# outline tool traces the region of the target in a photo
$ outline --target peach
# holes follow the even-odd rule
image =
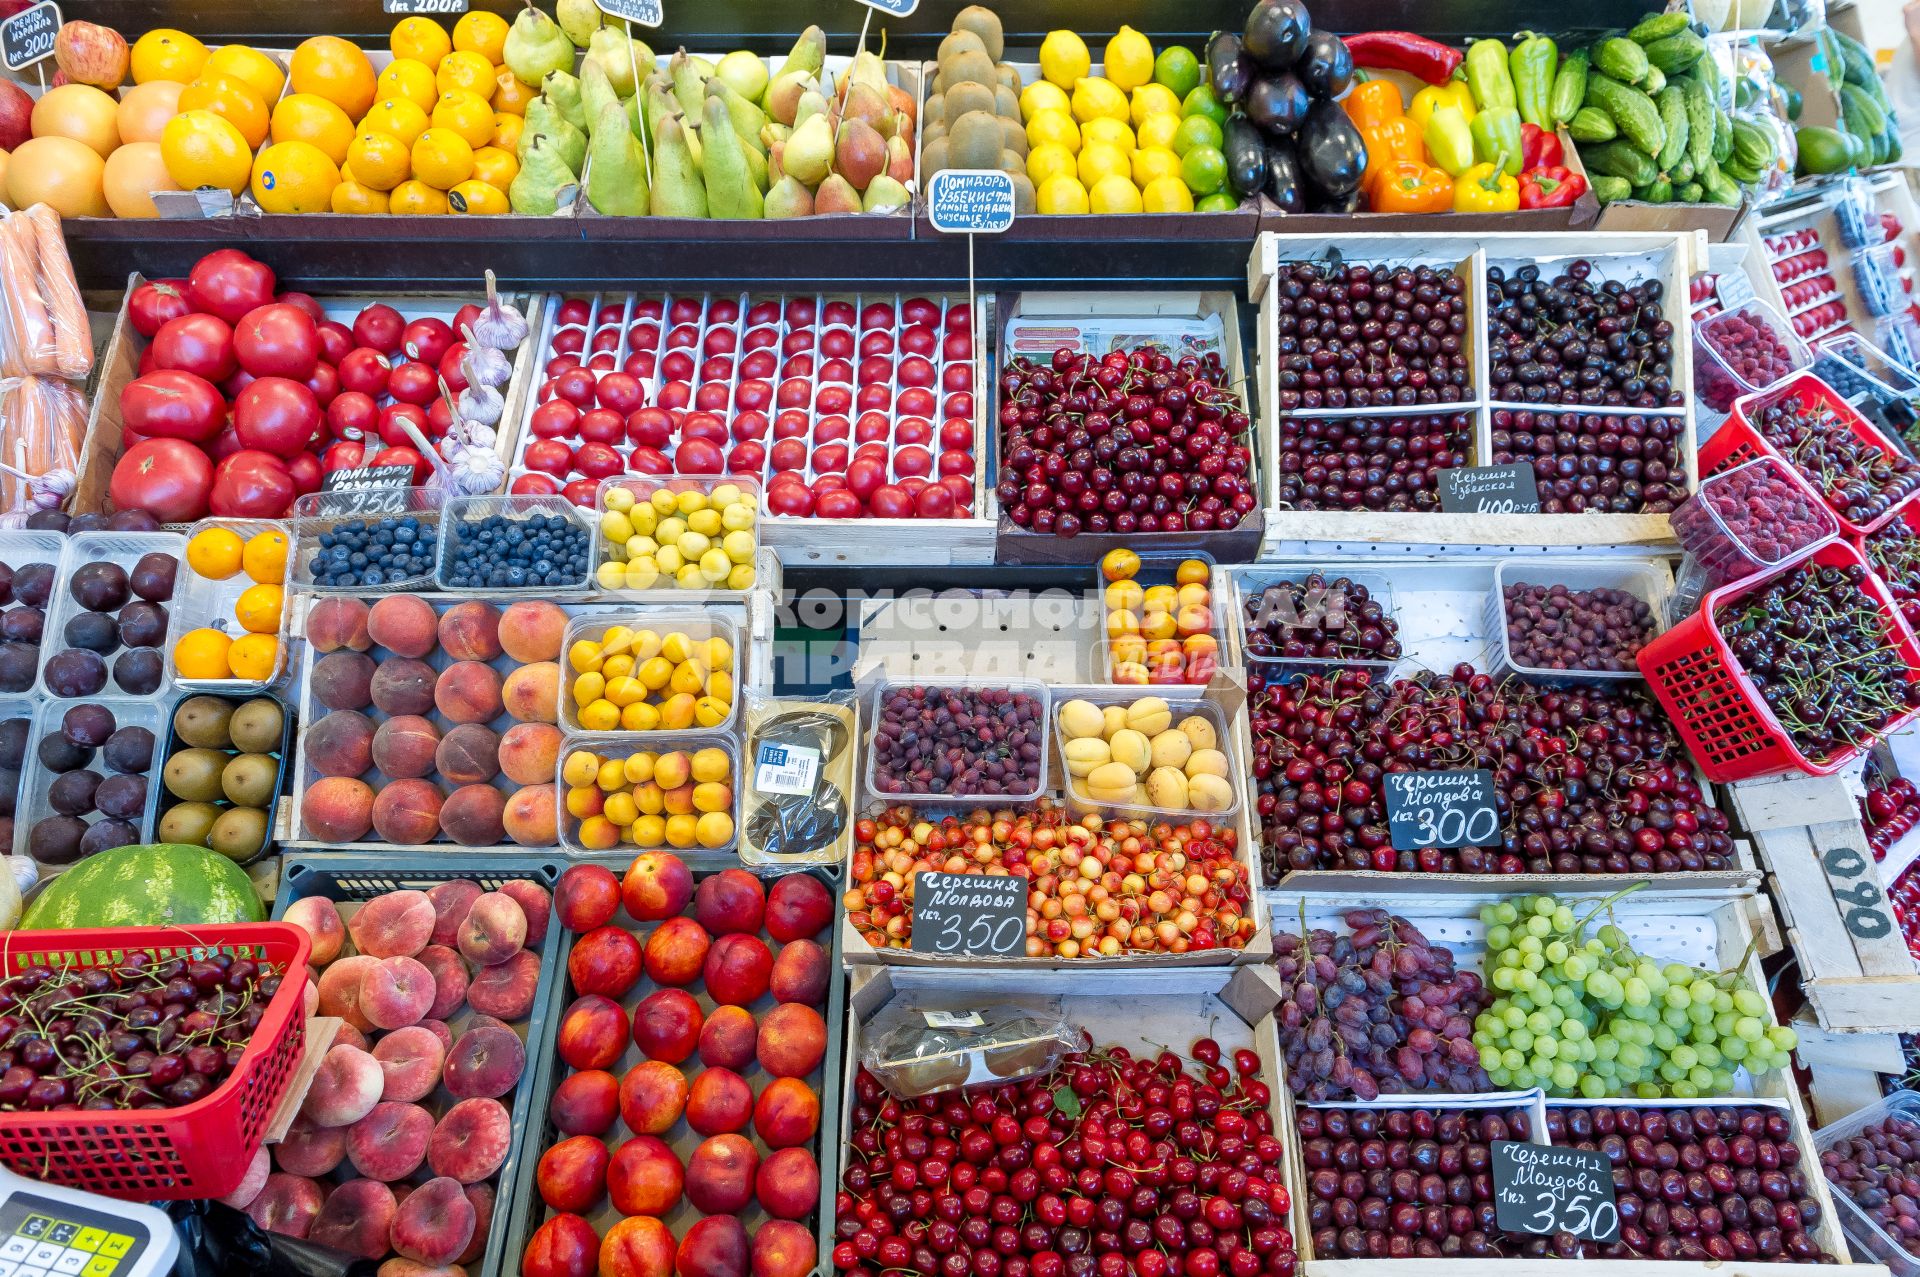
[[[385,1183],[401,1181],[411,1176],[424,1159],[434,1124],[433,1118],[424,1108],[412,1103],[382,1102],[347,1131],[348,1156],[356,1170],[367,1178]]]
[[[617,926],[609,925],[597,928],[580,937],[568,957],[568,975],[575,989],[583,993],[596,993],[616,999],[621,998],[640,979],[643,947],[632,934]]]
[[[302,990],[303,1014],[309,1018],[319,1014],[319,998],[317,980],[317,971],[310,969],[308,973],[308,979],[304,984]]]
[[[777,1077],[763,1090],[756,1101],[753,1122],[755,1131],[769,1148],[776,1149],[805,1145],[811,1141],[819,1126],[820,1100],[805,1082],[796,1077]]]
[[[306,633],[308,642],[316,652],[325,654],[344,648],[362,652],[371,647],[372,640],[367,628],[368,608],[362,600],[345,597],[326,597],[315,602],[306,617]]]
[[[329,1174],[344,1161],[347,1153],[347,1127],[320,1127],[303,1114],[294,1118],[281,1142],[272,1147],[278,1169],[295,1176],[318,1178]]]
[[[383,661],[373,675],[370,694],[374,705],[388,715],[426,715],[434,706],[433,691],[437,676],[432,666],[421,660],[395,657]]]
[[[774,959],[764,943],[754,935],[732,933],[719,936],[708,951],[702,968],[706,988],[716,1002],[727,1005],[749,1006],[761,998],[768,990]]]
[[[440,1041],[443,1051],[450,1050],[453,1043],[454,1037],[451,1029],[443,1018],[429,1018],[420,1022],[419,1026],[428,1030]],[[432,967],[423,951],[422,962]],[[476,1021],[482,1017],[475,1017]]]
[[[455,951],[443,944],[433,944],[422,950],[417,959],[432,973],[435,984],[435,996],[426,1016],[440,1021],[455,1013],[465,1004],[469,983],[469,974],[465,963]]]
[[[814,1237],[804,1226],[788,1220],[773,1220],[761,1224],[755,1231],[752,1243],[751,1277],[807,1277],[816,1264],[817,1255]]]
[[[389,1254],[389,1234],[397,1206],[392,1191],[385,1182],[373,1178],[352,1179],[333,1189],[312,1224],[306,1239],[368,1259],[380,1259]]]
[[[378,959],[363,955],[353,955],[334,962],[321,973],[318,987],[320,1012],[324,1015],[338,1017],[355,1030],[364,1030],[373,1027],[360,1007],[361,985],[367,971],[378,964]]]
[[[499,737],[486,726],[473,722],[462,722],[446,733],[436,748],[435,769],[444,781],[457,785],[489,782],[497,774]]]
[[[817,1007],[825,1004],[832,973],[831,963],[827,952],[813,941],[802,939],[788,942],[774,960],[769,987],[776,1001],[799,1003]]]
[[[797,1003],[782,1003],[761,1018],[756,1048],[757,1058],[766,1071],[776,1077],[802,1078],[812,1073],[820,1064],[825,1055],[827,1032],[824,1019],[812,1007]]]
[[[478,1260],[484,1251],[488,1233],[496,1205],[496,1196],[492,1185],[483,1183],[463,1186],[465,1195],[475,1211],[476,1222],[474,1234],[467,1248],[456,1260],[456,1264],[469,1265]]]
[[[692,917],[671,917],[650,934],[645,946],[644,963],[647,975],[659,985],[686,986],[700,978],[711,941],[707,932]]]
[[[674,1277],[676,1253],[673,1235],[658,1219],[642,1216],[621,1219],[613,1225],[600,1245],[597,1258],[598,1272],[609,1277]]]
[[[507,880],[498,889],[520,904],[526,921],[525,947],[537,948],[544,939],[549,928],[552,909],[552,897],[547,888],[532,879],[520,878]]]
[[[443,801],[441,791],[432,782],[416,779],[392,781],[379,791],[373,805],[373,825],[384,841],[401,845],[421,845],[432,841],[439,831],[439,814]]]
[[[436,921],[430,943],[448,948],[456,943],[458,929],[473,901],[486,891],[477,882],[462,878],[436,884],[426,892],[435,909]]]
[[[721,1134],[705,1140],[689,1158],[686,1169],[686,1196],[695,1207],[706,1214],[733,1214],[742,1210],[753,1200],[755,1176],[759,1165],[759,1155],[750,1141],[736,1134]]]
[[[660,1061],[644,1061],[628,1071],[621,1082],[619,1099],[622,1118],[637,1135],[659,1135],[671,1129],[685,1111],[689,1093],[688,1081],[678,1068]]]
[[[358,778],[324,777],[313,783],[305,792],[302,802],[302,822],[309,837],[328,843],[350,843],[361,840],[371,828],[374,791]]]
[[[500,656],[503,650],[499,638],[500,613],[490,604],[475,600],[459,603],[440,616],[438,624],[438,643],[456,661],[488,662]]]
[[[217,1199],[223,1204],[242,1211],[261,1192],[272,1169],[272,1159],[267,1147],[263,1145],[256,1150],[240,1180],[233,1190]]]
[[[557,1143],[541,1154],[536,1171],[536,1183],[542,1198],[551,1209],[572,1212],[584,1211],[598,1203],[606,1191],[606,1179],[610,1156],[605,1145],[600,1139],[589,1136],[573,1136]]]
[[[309,964],[314,967],[322,967],[332,962],[339,954],[346,936],[345,929],[336,905],[330,898],[316,895],[300,898],[289,905],[281,920],[300,926],[310,937]]]
[[[310,766],[322,776],[357,777],[368,771],[372,765],[371,745],[376,730],[370,720],[358,710],[335,710],[325,715],[307,732],[305,741]]]
[[[749,1277],[750,1244],[744,1225],[732,1215],[705,1216],[693,1224],[683,1236],[676,1257],[676,1271],[683,1277]]]
[[[505,838],[504,815],[506,798],[489,784],[475,783],[461,786],[448,796],[440,811],[440,822],[450,839],[463,846],[484,847],[499,845]]]
[[[372,604],[367,621],[369,635],[376,645],[403,657],[422,658],[432,653],[438,641],[438,619],[431,605],[415,595],[389,595]]]
[[[610,1128],[618,1113],[618,1081],[611,1073],[603,1070],[590,1070],[569,1075],[556,1087],[549,1106],[549,1115],[556,1128],[566,1135],[600,1135]]]
[[[700,882],[694,898],[694,918],[714,936],[732,933],[752,934],[760,931],[766,903],[765,891],[758,878],[744,869],[728,868]]]
[[[594,1277],[599,1270],[598,1258],[603,1248],[601,1240],[591,1224],[576,1214],[559,1214],[542,1223],[529,1240],[520,1262],[521,1277]],[[626,1223],[646,1223],[665,1230],[656,1220],[632,1221],[622,1220],[609,1233],[619,1232]],[[669,1233],[668,1249],[671,1253],[672,1244]]]
[[[324,1193],[313,1179],[286,1173],[274,1173],[246,1209],[247,1216],[259,1227],[278,1234],[303,1239],[308,1236],[312,1225],[324,1205]]]
[[[834,900],[826,886],[808,874],[795,872],[778,879],[768,893],[765,921],[766,930],[773,939],[783,944],[816,935],[833,920]]]
[[[510,798],[503,819],[506,830],[515,843],[525,846],[553,846],[558,841],[558,803],[555,785],[549,783],[522,788]]]
[[[681,989],[664,989],[649,995],[635,1008],[632,1029],[634,1041],[649,1058],[679,1065],[690,1057],[696,1049],[703,1020],[702,1008],[693,997]]]
[[[512,897],[500,892],[490,890],[475,899],[458,929],[458,948],[463,956],[480,966],[493,966],[505,961],[523,948],[527,929],[525,913]]]
[[[418,1023],[387,1033],[373,1048],[372,1055],[380,1063],[384,1077],[382,1100],[390,1102],[414,1102],[425,1098],[438,1086],[447,1050],[431,1030]]]
[[[498,639],[506,655],[519,662],[558,661],[569,616],[560,607],[547,601],[515,602],[502,613],[498,627]]]
[[[461,1099],[441,1118],[433,1130],[428,1151],[429,1163],[437,1176],[448,1176],[463,1184],[474,1183],[486,1179],[496,1172],[506,1159],[512,1135],[510,1112],[497,1100],[487,1097]],[[464,1238],[459,1249],[466,1247]]]
[[[386,1259],[375,1272],[375,1277],[468,1277],[466,1269],[459,1264],[435,1265],[423,1264],[411,1259],[396,1256]],[[403,1202],[410,1189],[403,1185],[395,1192],[396,1200]]]
[[[789,1146],[774,1152],[761,1163],[756,1177],[755,1194],[760,1204],[770,1215],[787,1220],[805,1220],[820,1204],[821,1177],[817,1163],[809,1149]]]
[[[538,989],[540,958],[530,951],[522,950],[503,963],[483,969],[475,975],[468,989],[467,1001],[474,1010],[512,1021],[524,1018],[530,1011]]]
[[[359,953],[376,958],[417,955],[432,940],[437,918],[432,900],[424,891],[405,889],[385,893],[365,903],[347,922],[348,931]]]
[[[328,1127],[346,1127],[367,1115],[379,1101],[384,1085],[384,1072],[371,1054],[354,1046],[336,1045],[331,1047],[317,1069],[301,1110],[316,1125]]]
[[[442,671],[436,682],[434,695],[435,705],[444,716],[455,723],[480,724],[491,721],[503,712],[501,676],[488,665],[475,661],[459,661]]]
[[[597,994],[587,994],[579,997],[568,1007],[556,1032],[556,1050],[562,1060],[576,1070],[603,1070],[616,1062],[625,1049],[629,1025],[626,1012],[618,1003]]]
[[[438,1176],[421,1185],[401,1202],[394,1218],[390,1234],[391,1247],[402,1256],[423,1264],[438,1265],[449,1263],[466,1249],[475,1230],[476,1219],[473,1206],[464,1193],[460,1182],[450,1177]]]
[[[337,1029],[331,1045],[350,1045],[364,1051],[370,1050],[371,1044],[365,1033],[354,1025],[342,1021]]]
[[[589,931],[608,923],[621,905],[620,882],[611,870],[599,865],[577,864],[568,867],[561,875],[554,894],[554,902],[561,924],[576,934]]]
[[[396,779],[414,779],[426,777],[433,772],[440,736],[438,729],[431,721],[416,714],[406,714],[388,719],[377,728],[371,747],[371,756],[374,764],[383,775]]]
[[[660,921],[679,915],[692,898],[694,887],[691,871],[679,857],[669,852],[641,852],[634,858],[622,882],[623,901],[630,915],[638,921]]]
[[[666,1143],[650,1135],[641,1135],[622,1144],[613,1152],[607,1171],[606,1182],[608,1194],[615,1208],[625,1215],[665,1216],[680,1200],[684,1186],[684,1172],[679,1158]]]
[[[533,785],[552,781],[555,775],[562,735],[557,727],[543,722],[522,722],[510,727],[499,740],[498,759],[500,771],[517,785]]]
[[[371,689],[379,668],[373,658],[361,652],[337,651],[321,657],[314,665],[310,677],[310,685],[315,699],[330,710],[360,710],[372,702]]]
[[[397,1029],[416,1023],[427,1014],[435,1000],[436,986],[433,974],[415,958],[402,956],[382,959],[363,971],[359,1003],[363,1015],[378,1029]]]
[[[752,1119],[754,1098],[751,1086],[737,1073],[724,1067],[711,1067],[702,1071],[694,1080],[690,1089],[686,1109],[688,1125],[705,1137],[743,1131]]]
[[[561,672],[557,662],[543,661],[522,666],[510,672],[500,690],[499,699],[508,714],[518,722],[551,724],[557,722],[561,687]]]
[[[708,1017],[701,1031],[698,1048],[701,1061],[711,1067],[722,1067],[738,1071],[744,1069],[755,1060],[758,1026],[750,1012],[739,1006],[720,1006]]]
[[[524,1043],[512,1029],[489,1025],[476,1028],[471,1027],[457,1039],[447,1056],[444,1072],[444,1084],[449,1093],[460,1099],[493,1099],[510,1092],[521,1077],[526,1060]]]

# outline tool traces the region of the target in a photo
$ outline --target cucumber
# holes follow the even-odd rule
[[[1569,134],[1575,141],[1583,144],[1609,141],[1618,136],[1618,130],[1610,116],[1598,107],[1582,107],[1572,118],[1567,126]]]
[[[1609,76],[1603,74],[1589,76],[1589,96],[1614,122],[1622,138],[1649,157],[1659,153],[1666,141],[1666,132],[1660,111],[1653,100],[1645,94]]]
[[[1605,204],[1631,198],[1632,186],[1626,179],[1609,175],[1596,174],[1591,177],[1590,186],[1598,202]]]
[[[1683,9],[1648,16],[1628,32],[1627,38],[1644,46],[1686,32],[1689,20],[1687,11]]]
[[[1689,31],[1683,31],[1645,46],[1646,55],[1651,66],[1670,76],[1689,70],[1707,53],[1707,46],[1701,38]]]
[[[1661,91],[1658,103],[1666,135],[1664,143],[1655,158],[1656,165],[1662,172],[1671,172],[1686,154],[1689,137],[1689,119],[1685,91],[1678,85],[1671,84]]]
[[[1710,159],[1715,137],[1717,109],[1710,98],[1707,87],[1699,78],[1689,78],[1680,82],[1684,94],[1689,128],[1687,150],[1693,168],[1697,170]]]
[[[1625,178],[1637,187],[1653,182],[1659,175],[1659,170],[1650,156],[1623,139],[1601,144],[1582,153],[1582,160],[1590,173],[1598,173]]]
[[[1593,49],[1593,65],[1604,74],[1625,84],[1636,84],[1645,78],[1650,68],[1648,56],[1640,45],[1625,37],[1614,37],[1601,42]]]

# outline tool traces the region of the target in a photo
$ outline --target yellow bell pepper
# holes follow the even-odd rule
[[[1436,107],[1449,106],[1459,109],[1469,123],[1478,112],[1471,92],[1464,79],[1455,79],[1442,86],[1429,86],[1421,89],[1414,95],[1408,114],[1423,132]]]
[[[1519,205],[1519,188],[1517,180],[1503,172],[1501,160],[1475,165],[1459,176],[1454,185],[1453,209],[1462,212],[1503,212],[1516,210]]]

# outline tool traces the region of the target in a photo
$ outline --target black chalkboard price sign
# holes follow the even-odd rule
[[[1387,772],[1385,796],[1392,848],[1401,851],[1488,846],[1500,840],[1502,823],[1496,803],[1493,774],[1486,769],[1425,772]]]
[[[1507,465],[1444,470],[1440,472],[1440,495],[1442,510],[1447,513],[1489,514],[1539,513],[1540,505],[1535,476],[1531,466]]]
[[[468,10],[468,0],[383,0],[383,11],[389,15],[462,15]]]
[[[947,955],[1025,957],[1028,882],[1024,877],[971,875],[924,872],[915,875],[911,947],[916,952]]]
[[[8,71],[19,71],[52,55],[62,19],[60,8],[50,0],[44,0],[6,19],[0,26],[0,58]]]
[[[655,28],[659,27],[664,21],[662,0],[595,0],[598,7],[609,16]]]
[[[1612,1243],[1621,1235],[1611,1161],[1603,1152],[1509,1141],[1494,1141],[1491,1146],[1491,1172],[1498,1227],[1505,1231],[1547,1235],[1563,1232],[1600,1243]]]
[[[385,466],[376,465],[338,470],[328,473],[323,480],[323,490],[329,492],[354,492],[405,489],[412,486],[413,468],[409,465]]]

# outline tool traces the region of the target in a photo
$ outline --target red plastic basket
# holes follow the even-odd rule
[[[1897,524],[1903,524],[1916,534],[1920,536],[1920,501],[1910,501],[1901,505],[1895,512],[1895,519],[1877,530],[1883,532]],[[1920,602],[1910,601],[1903,606],[1896,598],[1896,610],[1910,630],[1916,629],[1916,621],[1920,621]],[[1867,560],[1877,579],[1885,583],[1887,578],[1873,563],[1866,550],[1870,536],[1855,536],[1847,539]]]
[[[1759,392],[1744,395],[1733,403],[1732,414],[1700,447],[1700,474],[1713,475],[1764,455],[1775,457],[1794,470],[1819,497],[1818,487],[1763,437],[1754,423],[1764,408],[1793,396],[1815,400],[1836,412],[1858,438],[1888,456],[1903,456],[1879,431],[1821,379],[1804,371]],[[1920,492],[1915,492],[1866,525],[1850,522],[1838,509],[1833,511],[1844,534],[1859,535],[1876,530],[1898,515]]]
[[[1719,603],[1741,599],[1804,563],[1843,567],[1866,564],[1858,549],[1845,541],[1831,541],[1769,572],[1706,593],[1698,610],[1648,644],[1637,657],[1640,671],[1707,779],[1720,784],[1794,770],[1817,775],[1830,775],[1866,751],[1862,746],[1816,761],[1804,757],[1740,667],[1712,619]],[[1879,578],[1869,573],[1864,587],[1887,626],[1887,632],[1909,668],[1909,682],[1920,680],[1920,648]],[[1884,736],[1913,719],[1920,708],[1893,719],[1880,730]]]
[[[221,1197],[237,1188],[302,1057],[305,1022],[303,999],[310,939],[299,926],[277,922],[182,927],[142,927],[13,932],[0,938],[0,971],[9,976],[40,962],[87,968],[114,962],[129,952],[146,952],[162,959],[226,952],[281,966],[284,975],[237,1067],[211,1095],[171,1110],[0,1112],[0,1162],[29,1178],[140,1201]]]

